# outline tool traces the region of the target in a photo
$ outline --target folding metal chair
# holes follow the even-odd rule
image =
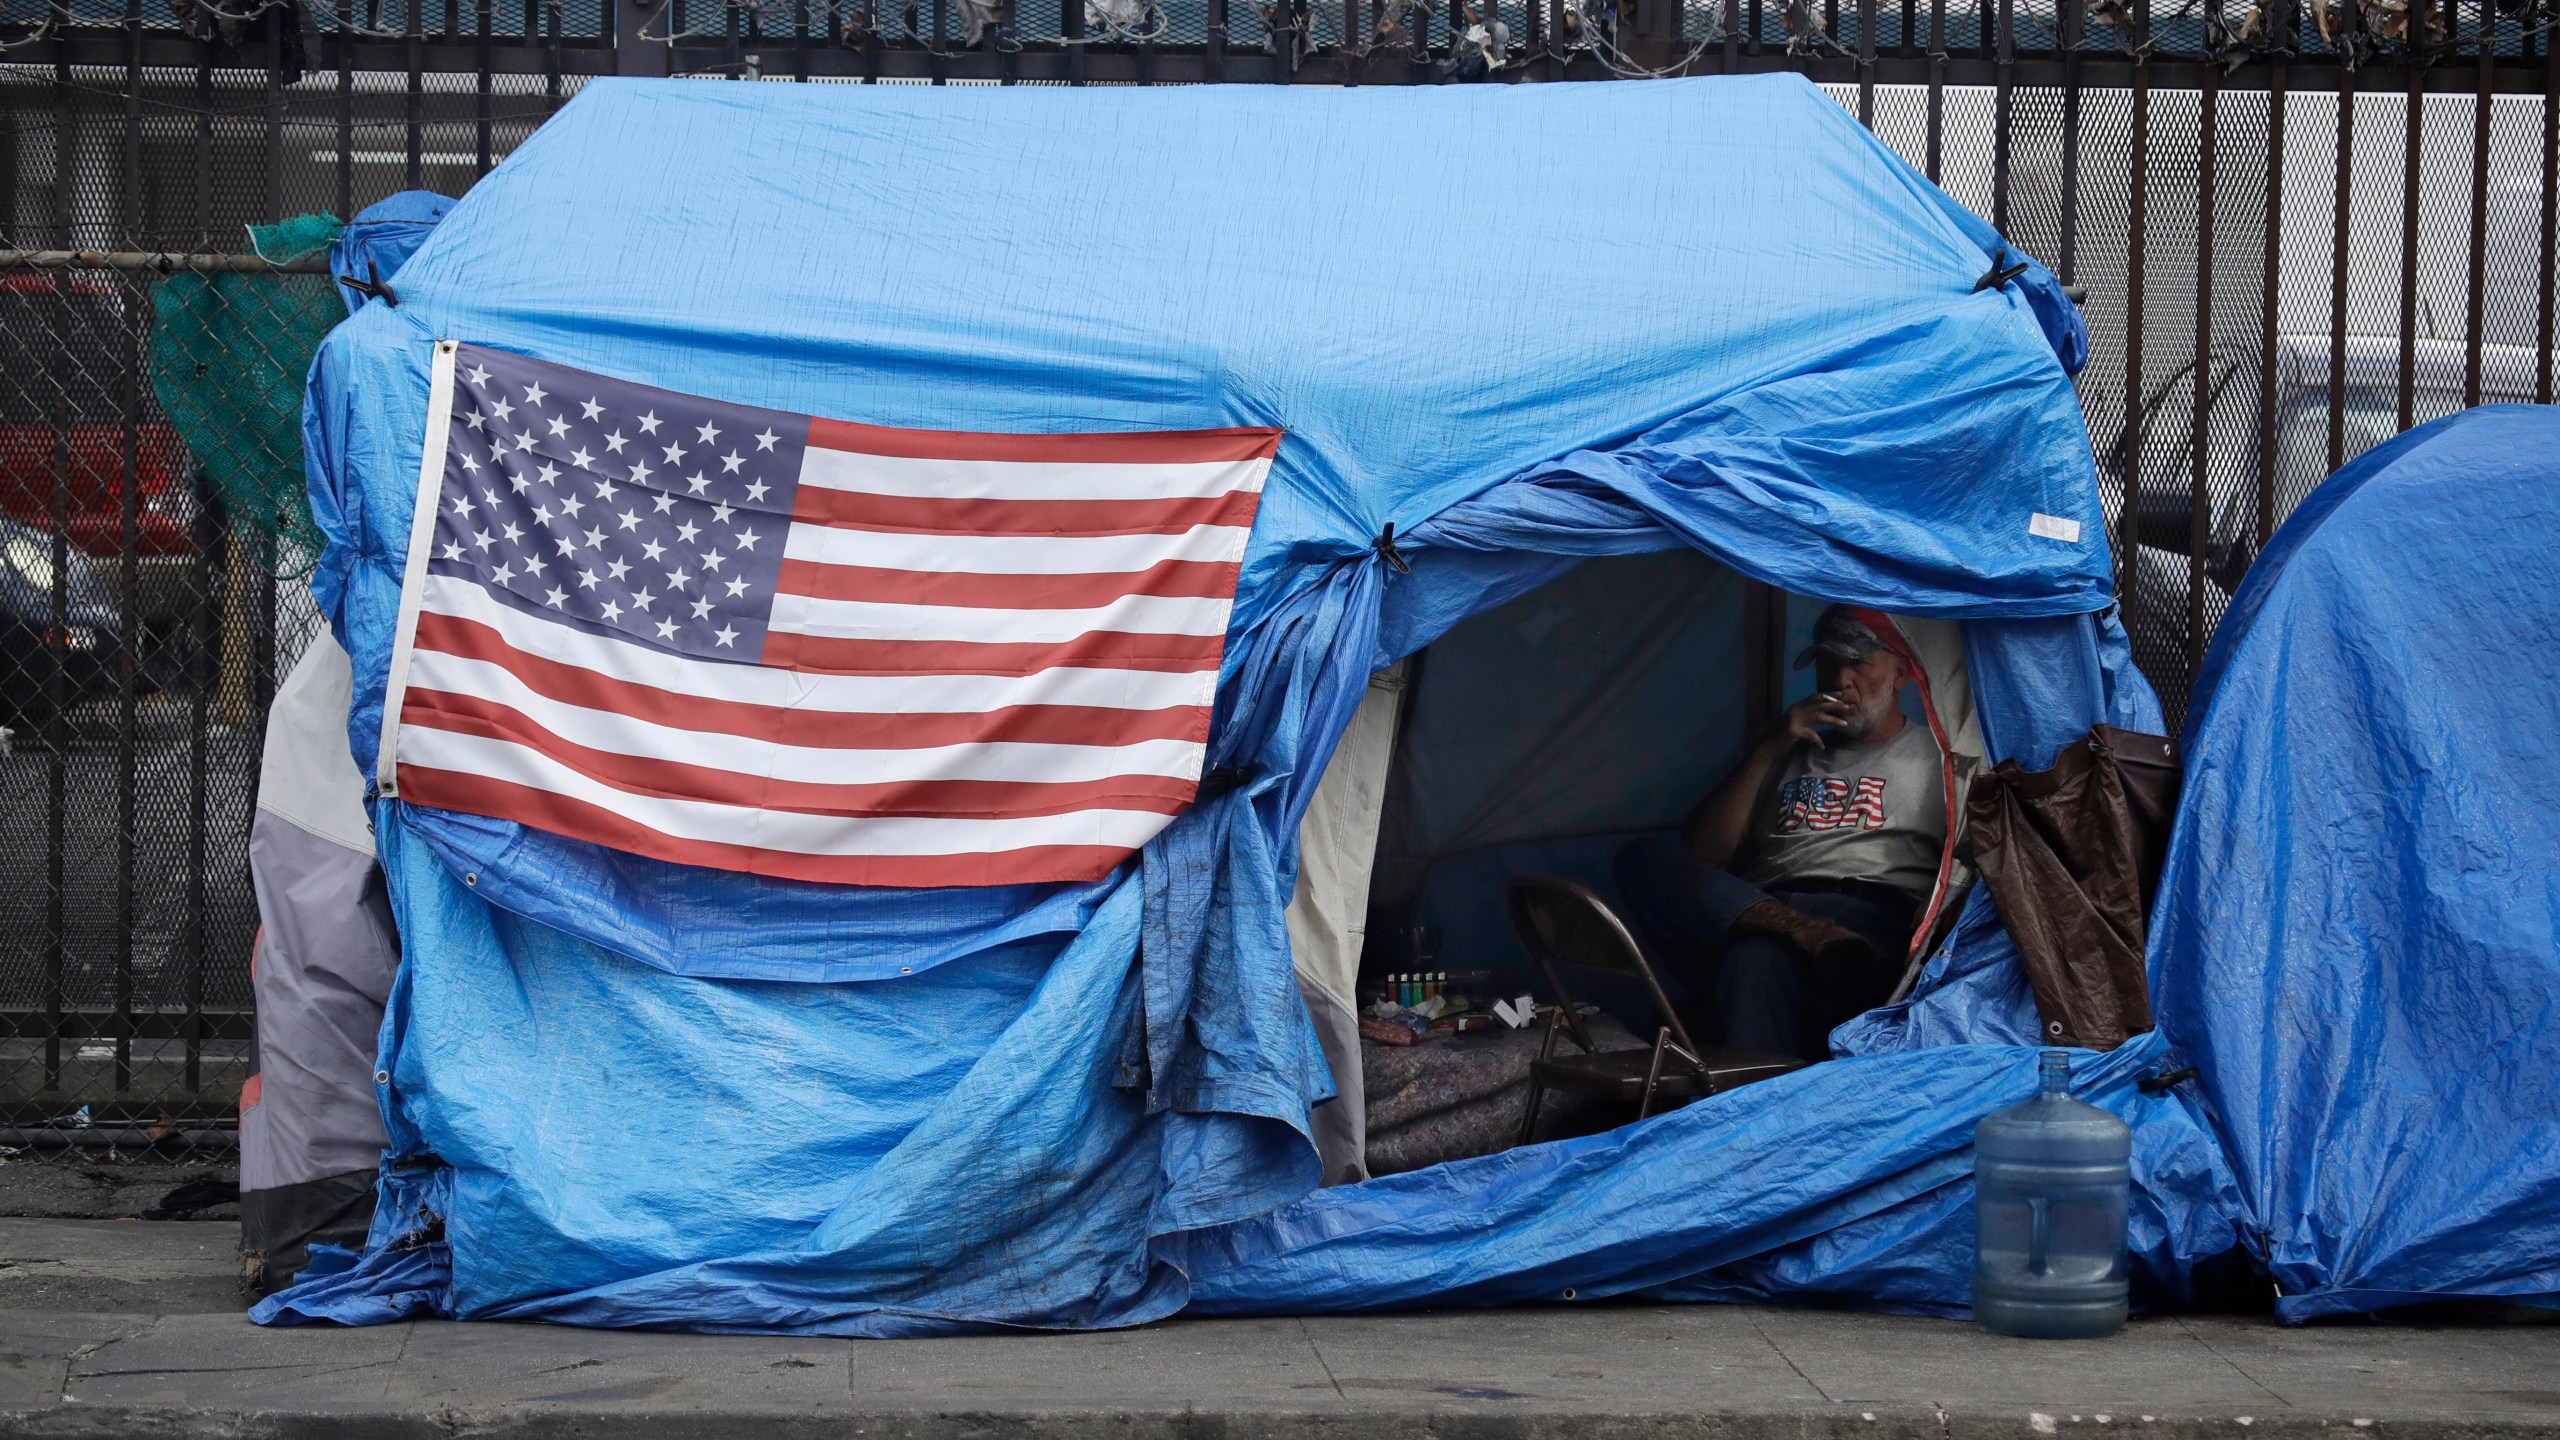
[[[1531,1141],[1544,1092],[1552,1089],[1631,1105],[1642,1120],[1660,1099],[1681,1103],[1804,1067],[1794,1056],[1730,1046],[1700,1046],[1690,1037],[1633,933],[1589,887],[1557,877],[1532,875],[1513,878],[1506,890],[1506,914],[1516,938],[1541,968],[1556,999],[1537,1058],[1533,1062],[1518,1144]],[[1562,973],[1566,968],[1603,973],[1639,980],[1652,1001],[1660,1022],[1651,1047],[1604,1052],[1584,1024]],[[1561,1030],[1583,1053],[1556,1056],[1554,1046]]]

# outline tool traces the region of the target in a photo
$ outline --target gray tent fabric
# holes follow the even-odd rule
[[[1353,1183],[1369,1178],[1365,1157],[1365,1105],[1357,1019],[1357,981],[1386,784],[1405,687],[1404,665],[1377,672],[1329,762],[1300,826],[1300,873],[1285,917],[1299,989],[1322,1044],[1336,1091],[1335,1099],[1315,1107],[1311,1117],[1325,1184]]]
[[[352,679],[348,654],[325,632],[316,638],[279,690],[271,709],[250,852],[252,881],[262,923],[251,962],[257,1013],[257,1068],[241,1093],[241,1169],[244,1276],[253,1292],[273,1289],[302,1267],[311,1241],[360,1245],[371,1217],[374,1178],[385,1140],[372,1074],[384,1006],[398,961],[398,940],[362,799],[364,786],[344,730]]]

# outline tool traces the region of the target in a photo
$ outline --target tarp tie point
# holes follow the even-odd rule
[[[1394,523],[1390,520],[1372,543],[1372,550],[1400,575],[1411,573],[1411,565],[1396,544]]]
[[[368,279],[358,279],[347,276],[337,276],[338,283],[355,292],[371,298],[379,298],[389,306],[397,308],[399,300],[393,288],[381,279],[377,262],[368,262]]]
[[[2008,258],[2008,252],[2004,246],[1996,254],[1993,267],[1974,283],[1971,293],[1979,293],[1987,289],[2001,289],[2030,270],[2030,262],[2021,260],[2014,264],[2004,264]]]
[[[2199,1067],[2186,1066],[2143,1078],[2137,1082],[2137,1088],[2143,1093],[2149,1095],[2164,1094],[2177,1086],[2200,1076]]]

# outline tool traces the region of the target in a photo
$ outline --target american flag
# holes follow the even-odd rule
[[[1268,429],[1043,435],[936,432],[857,425],[683,395],[476,346],[440,342],[435,355],[425,451],[386,712],[379,788],[411,803],[494,817],[670,861],[797,879],[874,885],[950,886],[1096,879],[1128,857],[1195,797],[1240,560],[1280,432]]]

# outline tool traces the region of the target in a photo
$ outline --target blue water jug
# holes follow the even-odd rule
[[[2130,1129],[2117,1116],[2069,1097],[2068,1053],[2051,1049],[2040,1056],[2038,1097],[1983,1118],[1975,1133],[1977,1224],[1974,1312],[1979,1322],[1994,1333],[2031,1338],[2089,1338],[2115,1333],[2126,1321],[2128,1289],[2126,1238],[2130,1175]]]

